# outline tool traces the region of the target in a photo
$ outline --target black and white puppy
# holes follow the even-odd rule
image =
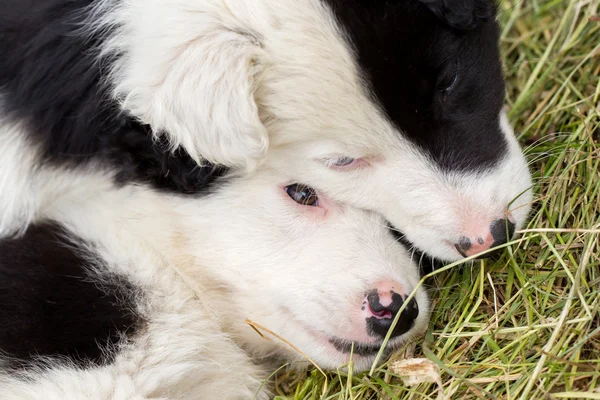
[[[97,168],[118,168],[120,181],[146,181],[163,188],[192,191],[203,190],[203,177],[194,166],[210,163],[238,169],[251,169],[265,162],[292,173],[298,182],[309,182],[338,202],[380,213],[420,250],[444,260],[457,260],[506,241],[524,222],[529,211],[531,181],[526,162],[502,110],[504,87],[498,48],[498,31],[493,0],[298,0],[281,2],[218,0],[2,0],[0,22],[0,144],[3,155],[1,162],[0,234],[20,231],[45,206],[46,189],[58,186],[49,181],[33,186],[29,179],[41,168],[75,168],[92,163]],[[142,162],[128,155],[152,135],[181,156],[163,159],[163,150],[152,148]],[[20,148],[11,144],[14,137],[26,137]],[[32,157],[33,148],[37,158],[21,164],[22,157]]]
[[[18,237],[0,239],[0,396],[3,400],[170,399],[247,399],[268,397],[268,385],[259,393],[260,386],[279,362],[303,361],[303,356],[277,339],[265,340],[244,322],[247,318],[282,336],[324,368],[339,368],[352,359],[357,371],[370,367],[393,320],[404,306],[387,348],[388,352],[421,334],[428,324],[429,303],[424,288],[419,288],[411,300],[406,299],[418,286],[419,272],[402,245],[398,243],[380,215],[341,204],[302,185],[288,184],[294,176],[262,165],[251,172],[215,178],[212,192],[203,196],[169,195],[144,185],[114,186],[115,172],[100,173],[97,168],[64,172],[55,199],[44,208],[42,217]],[[56,182],[52,173],[46,179]]]
[[[357,371],[369,367],[393,319],[403,307],[389,350],[413,338],[426,327],[429,304],[422,288],[407,302],[419,279],[417,268],[387,227],[391,224],[406,234],[406,239],[433,256],[453,261],[506,240],[525,220],[530,199],[530,173],[502,110],[503,84],[497,47],[498,33],[491,1],[386,1],[298,0],[281,2],[209,0],[0,0],[0,377],[0,392],[5,399],[188,398],[252,398],[267,375],[260,362],[267,358],[302,359],[297,353],[278,341],[265,341],[243,322],[246,317],[286,338],[323,367],[336,368],[352,359]]]

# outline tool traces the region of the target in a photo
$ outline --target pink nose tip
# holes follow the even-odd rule
[[[507,219],[499,219],[492,222],[489,227],[489,231],[485,235],[472,237],[466,236],[461,237],[458,243],[455,244],[455,247],[460,254],[464,257],[468,257],[505,243],[513,237],[515,229],[515,224]],[[490,254],[483,255],[484,258]]]

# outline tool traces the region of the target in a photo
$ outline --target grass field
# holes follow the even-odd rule
[[[423,340],[403,349],[371,374],[330,373],[326,376],[314,368],[303,374],[283,369],[275,377],[278,399],[600,399],[600,50],[600,0],[582,1],[554,0],[508,0],[501,3],[499,16],[503,30],[501,44],[507,78],[507,109],[530,161],[535,180],[534,210],[529,225],[497,261],[480,261],[446,267],[425,279],[435,303],[428,333]],[[404,373],[395,363],[408,356],[429,359],[434,378],[439,369],[439,381],[407,386],[398,375]]]

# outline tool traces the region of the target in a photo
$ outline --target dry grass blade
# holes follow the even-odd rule
[[[298,348],[290,342],[284,338],[265,327],[259,324],[248,319],[245,319],[245,323],[249,325],[254,330],[262,337],[267,340],[270,340],[262,334],[261,331],[267,332],[269,334],[283,342],[289,346],[295,351],[311,363],[323,376],[325,380],[323,391],[325,392],[327,385],[327,375],[314,361]]]

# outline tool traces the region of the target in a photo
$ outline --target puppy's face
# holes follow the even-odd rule
[[[286,339],[324,368],[337,368],[349,361],[351,352],[357,370],[369,368],[394,317],[404,305],[388,348],[392,349],[423,332],[428,322],[429,305],[424,288],[415,289],[419,281],[418,270],[403,247],[395,239],[381,216],[337,202],[320,189],[299,183],[291,176],[269,171],[260,171],[234,179],[220,187],[214,194],[202,199],[202,206],[194,212],[188,212],[187,230],[194,243],[202,243],[202,247],[193,250],[202,275],[211,274],[225,289],[212,298],[214,311],[239,341],[258,354],[278,354],[290,359],[302,360],[301,356],[285,344],[274,338],[268,342],[243,322],[247,318],[269,329]],[[414,299],[407,301],[407,296],[416,289]]]
[[[431,9],[418,2],[367,2],[326,0],[331,20],[324,18],[305,31],[265,36],[265,50],[278,55],[258,92],[258,99],[263,101],[264,119],[271,136],[270,156],[283,169],[292,169],[303,179],[327,189],[334,199],[380,213],[420,250],[444,260],[457,260],[505,242],[524,224],[529,210],[531,180],[527,165],[503,111],[504,85],[498,49],[498,30],[490,1],[466,2],[464,16],[454,9],[436,8],[437,2],[427,2]],[[295,38],[302,36],[311,44],[310,50]]]

